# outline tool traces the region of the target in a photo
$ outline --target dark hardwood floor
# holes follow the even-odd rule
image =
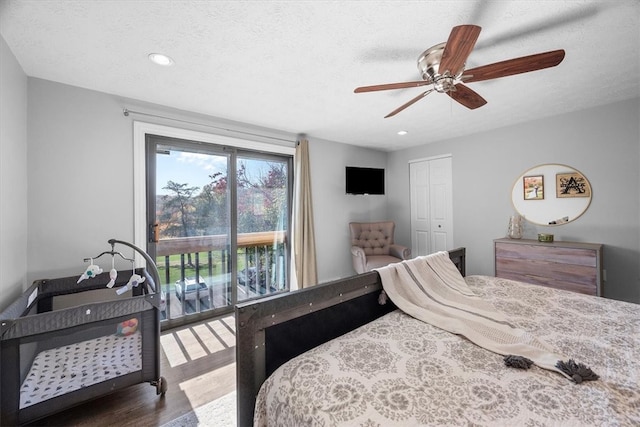
[[[155,387],[147,383],[142,383],[116,392],[32,423],[31,426],[160,426],[202,405],[234,391],[236,386],[235,366],[235,321],[233,315],[205,321],[165,331],[161,335],[161,375],[167,380],[168,390],[164,396],[157,395]]]

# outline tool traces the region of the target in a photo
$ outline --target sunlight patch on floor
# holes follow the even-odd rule
[[[235,347],[235,325],[233,317],[230,319],[234,322],[229,322],[229,318],[225,318],[217,321],[213,321],[208,323],[208,324],[219,338],[223,342],[229,347]]]
[[[234,316],[229,316],[193,326],[188,326],[164,332],[161,336],[160,342],[163,350],[171,367],[175,367],[193,360],[231,348],[235,347],[235,320]]]
[[[230,378],[235,379],[235,375],[236,363],[231,363],[227,365],[212,371],[207,372],[191,379],[184,381],[179,384],[180,389],[184,392],[192,407],[195,408],[203,404],[221,397],[229,391],[229,388],[221,385]]]
[[[193,360],[206,356],[209,352],[202,346],[202,342],[197,338],[193,329],[190,328],[177,331],[176,334],[182,345],[188,359]]]
[[[160,343],[163,350],[171,367],[177,366],[187,362],[187,360],[176,338],[172,333],[161,335],[160,339]]]
[[[214,353],[225,349],[227,347],[214,334],[206,325],[202,324],[203,325],[198,325],[193,328],[194,332],[198,334],[201,338],[203,343],[206,347],[209,353]]]

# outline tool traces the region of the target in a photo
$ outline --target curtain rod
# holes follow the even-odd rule
[[[243,131],[230,129],[213,125],[195,122],[159,115],[136,111],[123,108],[123,114],[126,118],[131,114],[135,114],[145,116],[175,121],[189,124],[201,126],[208,127],[228,132],[232,132],[256,137],[265,138],[287,142],[292,143],[296,143],[297,141],[287,139],[264,135]]]

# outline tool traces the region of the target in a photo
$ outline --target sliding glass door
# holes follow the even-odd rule
[[[287,277],[289,254],[287,233],[289,229],[291,188],[291,157],[240,150],[230,147],[151,135],[146,137],[148,252],[155,259],[162,279],[163,303],[163,319],[171,325],[230,312],[238,301],[288,290]]]
[[[237,179],[236,183],[237,195],[237,235],[238,297],[239,301],[287,289],[286,275],[288,260],[286,242],[289,206],[289,163],[284,158],[244,155],[237,155],[236,162]]]

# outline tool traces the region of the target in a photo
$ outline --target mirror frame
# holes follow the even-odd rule
[[[511,196],[511,202],[514,209],[529,222],[537,225],[550,226],[562,225],[574,221],[584,214],[590,205],[593,196],[591,184],[583,173],[571,166],[555,163],[538,164],[526,170],[518,177],[512,187]],[[564,173],[579,174],[588,192],[588,196],[579,196],[557,197],[558,174]],[[541,176],[543,177],[541,197],[526,197],[525,176],[534,179]]]

